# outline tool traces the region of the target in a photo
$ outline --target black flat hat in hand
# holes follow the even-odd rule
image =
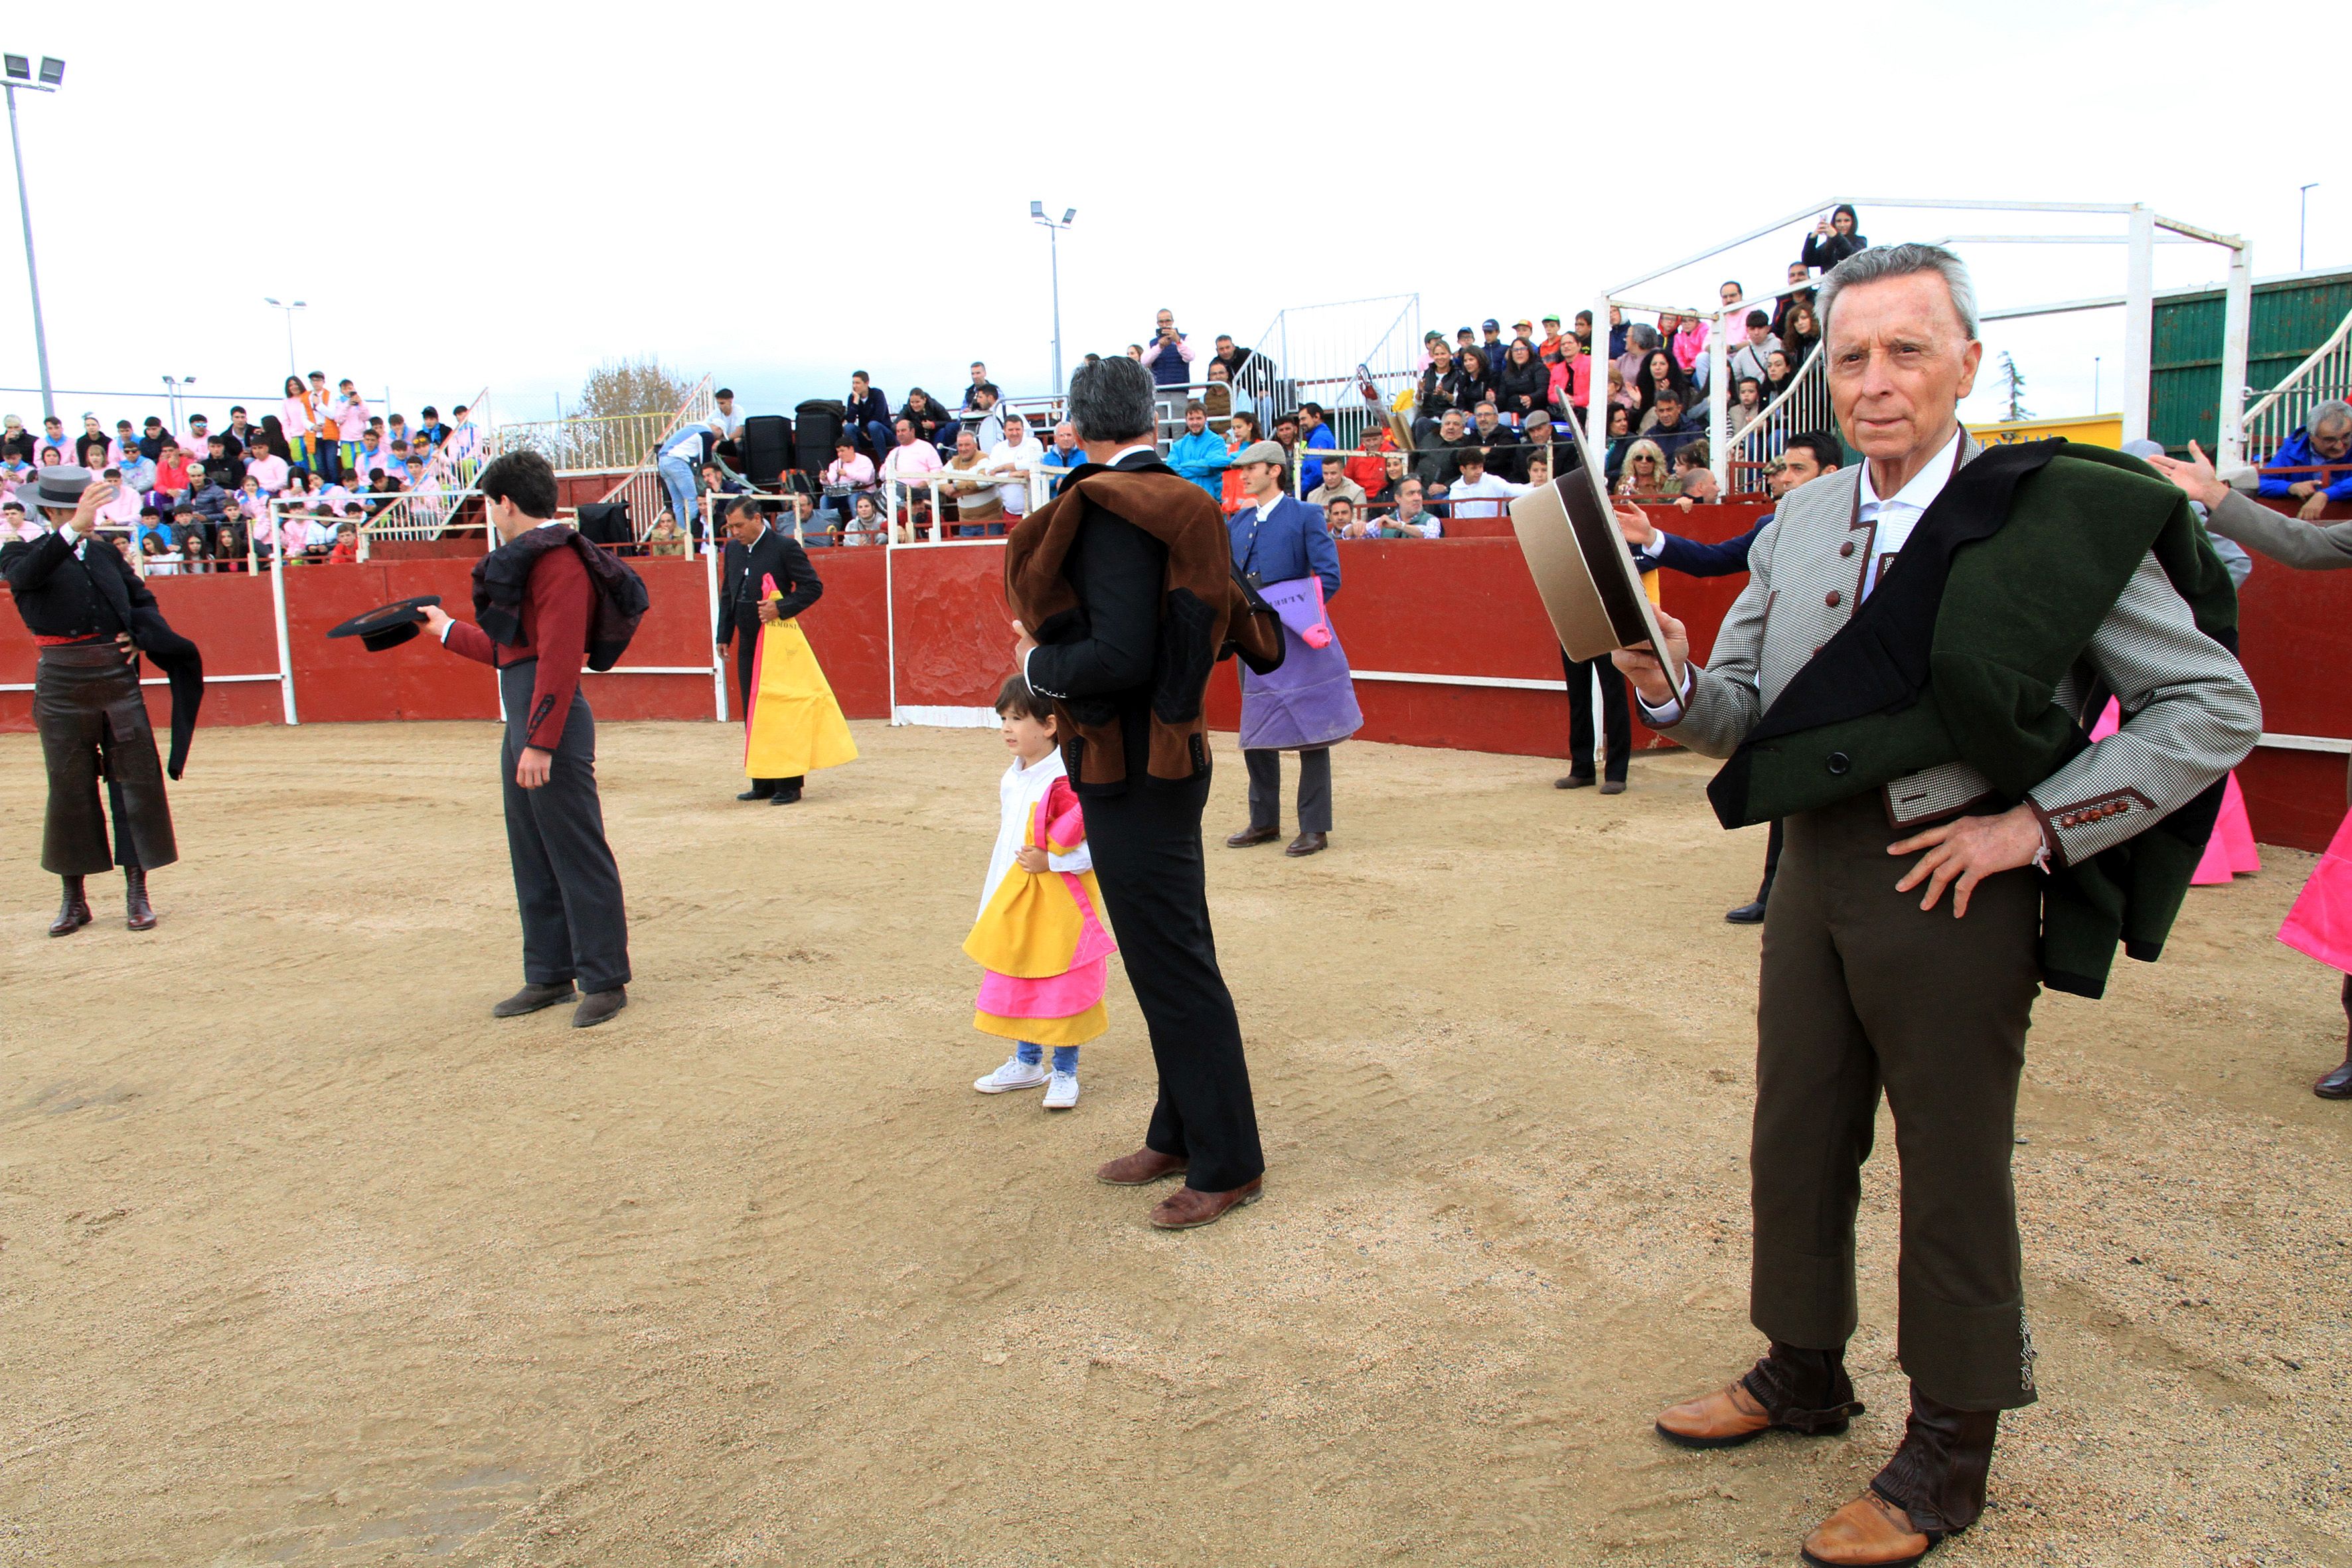
[[[375,608],[341,623],[328,633],[330,638],[361,637],[365,648],[372,652],[384,651],[415,637],[425,619],[422,607],[441,605],[440,595],[428,595],[404,599]]]

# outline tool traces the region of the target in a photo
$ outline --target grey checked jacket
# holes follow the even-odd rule
[[[2093,856],[2139,833],[2191,799],[2240,762],[2260,738],[2260,705],[2252,684],[2231,654],[2197,630],[2189,609],[2153,555],[2146,556],[2053,700],[2085,728],[2097,719],[2082,711],[2096,676],[2121,700],[2122,730],[2078,754],[2028,794],[2056,866]],[[1705,668],[1693,665],[1680,717],[1660,732],[1702,755],[1728,757],[1800,668],[1853,616],[1861,599],[1876,525],[1857,521],[1861,468],[1857,464],[1809,482],[1790,494],[1750,549],[1748,583],[1725,618]],[[1990,782],[1966,762],[1955,762],[1895,780],[1883,788],[1889,825],[1905,831],[1959,815],[1994,794]],[[1972,460],[1982,448],[1965,437],[1961,462]]]

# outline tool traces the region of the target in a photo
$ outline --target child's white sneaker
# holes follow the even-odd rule
[[[976,1080],[973,1086],[981,1093],[992,1094],[1036,1088],[1046,1083],[1051,1075],[1044,1061],[1034,1063],[1023,1062],[1017,1052],[990,1074]],[[1075,1086],[1071,1096],[1075,1101]]]
[[[1077,1077],[1074,1071],[1055,1071],[1050,1074],[1050,1081],[1043,1100],[1043,1108],[1050,1110],[1072,1109],[1077,1102],[1080,1091]]]

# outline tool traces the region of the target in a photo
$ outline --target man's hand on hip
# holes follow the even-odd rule
[[[1937,826],[1888,847],[1890,857],[1927,850],[1895,888],[1906,893],[1926,881],[1927,889],[1921,910],[1932,910],[1948,885],[1953,889],[1953,918],[1964,917],[1974,887],[1989,877],[2032,864],[2043,846],[2040,823],[2030,806],[2022,804],[1996,816],[1967,816]]]
[[[534,746],[525,746],[519,760],[516,777],[518,785],[527,791],[543,786],[549,780],[553,754],[551,751]]]
[[[1679,696],[1659,658],[1646,642],[1637,647],[1613,651],[1610,657],[1617,668],[1631,681],[1645,703],[1654,710],[1664,706]],[[1688,637],[1683,623],[1660,610],[1655,616],[1677,668],[1688,668]]]

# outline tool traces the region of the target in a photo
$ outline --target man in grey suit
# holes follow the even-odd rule
[[[1770,1350],[1740,1381],[1662,1413],[1659,1432],[1686,1447],[1729,1447],[1771,1429],[1836,1433],[1859,1408],[1842,1356],[1856,1321],[1853,1221],[1882,1087],[1895,1118],[1902,1166],[1899,1359],[1911,1383],[1906,1439],[1864,1496],[1830,1515],[1803,1543],[1809,1563],[1909,1563],[1979,1516],[2000,1411],[2034,1399],[2011,1167],[2016,1098],[2032,1004],[2054,954],[2042,929],[2052,885],[2097,874],[2092,860],[2202,795],[2254,742],[2260,708],[2237,661],[2199,626],[2227,624],[2229,584],[2178,504],[2144,477],[2050,446],[2009,453],[1963,480],[1979,452],[1957,420],[1980,359],[1973,290],[1959,259],[1939,247],[1907,245],[1865,250],[1839,264],[1819,292],[1832,395],[1848,442],[1865,460],[1792,491],[1750,550],[1750,580],[1723,624],[1706,668],[1689,666],[1682,626],[1660,616],[1680,686],[1650,651],[1616,653],[1654,728],[1702,754],[1733,758],[1714,789],[1779,778],[1780,797],[1744,805],[1787,816],[1785,853],[1765,920],[1759,1013],[1758,1093],[1750,1158],[1754,1237],[1749,1316]],[[1952,638],[2030,637],[1990,610],[2019,579],[1987,580],[1983,560],[2011,561],[2021,542],[2071,574],[2074,540],[2097,537],[2113,568],[2067,606],[2086,640],[2051,656],[2049,712],[1987,717],[1942,660]],[[1908,704],[1841,710],[1850,671],[1932,634],[1937,658]],[[2160,518],[2166,532],[2049,526],[2045,498],[2063,490],[2081,517]],[[1958,743],[1926,767],[1874,736],[1916,737],[1922,710]],[[2084,746],[2078,725],[2096,687],[2121,698],[2123,732]],[[1994,756],[2042,756],[2012,736],[2039,736],[2053,764],[2004,789],[1988,771]],[[1809,706],[1838,713],[1836,751],[1790,735],[1790,710]]]
[[[2147,460],[2192,499],[2208,508],[2206,522],[2210,532],[2251,548],[2287,566],[2307,570],[2352,569],[2352,521],[2320,523],[2284,517],[2220,479],[2198,443],[2191,441],[2189,462],[2155,455]],[[2316,1080],[2313,1091],[2323,1099],[2352,1100],[2352,974],[2346,975],[2341,996],[2347,1021],[2346,1060]],[[2331,432],[2352,424],[2352,405],[2335,398],[2314,407],[2305,426],[2313,432]],[[2352,769],[2347,769],[2347,804],[2352,804]],[[2259,476],[2249,470],[2248,481]]]

